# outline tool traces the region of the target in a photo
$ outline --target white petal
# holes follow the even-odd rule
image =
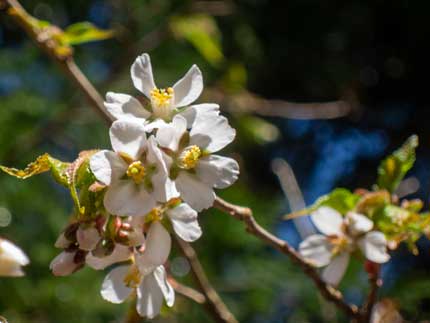
[[[88,266],[96,270],[102,270],[111,265],[115,263],[123,262],[129,259],[132,253],[128,247],[118,244],[116,244],[114,249],[112,253],[108,256],[104,257],[95,257],[91,252],[87,254],[85,261]]]
[[[126,216],[136,216],[143,215],[149,212],[156,204],[154,197],[145,189],[144,184],[137,185],[131,180],[122,180],[112,184],[108,188],[104,197],[104,205],[108,212],[115,215]]]
[[[343,235],[342,230],[343,219],[340,213],[334,209],[330,207],[322,206],[315,211],[311,214],[311,218],[314,224],[320,232],[326,235]]]
[[[104,104],[108,112],[116,119],[138,119],[138,121],[142,122],[149,118],[151,113],[145,109],[139,101],[133,97],[129,95],[111,92],[106,93],[106,100]]]
[[[348,228],[349,232],[353,235],[359,235],[370,231],[373,227],[373,222],[367,217],[361,214],[353,212],[349,212],[347,215],[348,224]]]
[[[50,265],[50,268],[55,276],[66,276],[72,274],[78,267],[78,265],[74,262],[75,252],[69,252],[63,251],[53,259]]]
[[[111,181],[118,179],[124,175],[127,169],[127,164],[115,153],[111,151],[106,150],[102,150],[93,155],[90,159],[90,168],[94,175],[102,184],[106,185],[110,185]]]
[[[185,171],[181,171],[175,181],[177,190],[181,193],[181,198],[195,210],[199,212],[212,206],[214,202],[216,196],[211,186],[210,186],[203,182],[195,175],[189,173]]]
[[[20,267],[29,264],[29,259],[21,249],[9,241],[0,239],[0,276],[5,276],[14,277],[23,276],[25,272]]]
[[[145,275],[142,282],[137,290],[137,312],[142,316],[151,319],[160,313],[161,308],[163,303],[163,294],[159,285],[153,273]]]
[[[159,266],[154,270],[153,274],[163,294],[166,301],[166,304],[170,307],[172,307],[174,303],[175,299],[175,294],[174,290],[170,284],[169,284],[164,266]]]
[[[180,140],[184,134],[187,128],[187,122],[185,118],[180,115],[176,115],[173,119],[171,123],[165,125],[159,128],[156,135],[156,139],[158,143],[161,147],[167,148],[175,152],[177,151]]]
[[[17,246],[8,240],[0,239],[0,259],[4,260],[5,261],[10,259],[11,260],[22,266],[28,265],[29,264],[29,260],[27,256],[22,250],[22,249]]]
[[[233,184],[237,180],[239,173],[239,165],[234,159],[216,155],[210,155],[201,159],[200,159],[196,167],[196,172],[198,177],[204,182],[210,185],[220,189],[225,188]]]
[[[333,258],[328,266],[324,269],[322,274],[322,278],[325,282],[334,286],[337,286],[340,282],[344,275],[348,266],[350,257],[349,253],[345,252],[338,255]]]
[[[101,294],[104,299],[112,303],[118,304],[124,302],[132,293],[133,289],[126,286],[124,280],[131,266],[120,266],[115,268],[111,271],[109,273],[105,278],[102,285]]]
[[[142,274],[146,274],[154,270],[154,268],[163,264],[167,261],[171,248],[171,239],[170,235],[164,227],[159,221],[156,221],[151,224],[146,239],[145,246],[145,250],[141,256],[136,257],[137,263]]]
[[[157,146],[155,139],[152,135],[148,141],[148,150],[147,159],[149,163],[155,164],[156,168],[155,172],[152,175],[151,180],[153,187],[153,195],[156,200],[160,202],[165,202],[171,199],[179,196],[179,192],[177,191],[174,183],[168,176],[169,169],[166,164],[166,159],[163,157],[167,157]]]
[[[195,145],[212,153],[220,150],[226,146],[234,140],[236,132],[228,123],[228,121],[225,117],[214,114],[207,115],[203,114],[197,114],[196,118],[190,133],[190,145]]]
[[[145,124],[145,128],[146,132],[150,133],[151,132],[155,129],[161,128],[162,127],[168,124],[167,122],[161,119],[156,119],[153,121],[149,122]]]
[[[177,235],[182,239],[186,241],[191,242],[197,240],[202,234],[201,229],[197,220],[197,212],[188,205],[182,202],[181,204],[171,209],[166,212],[172,222],[173,228]]]
[[[174,91],[174,107],[180,107],[187,106],[196,100],[200,95],[203,89],[203,79],[202,74],[199,68],[195,65],[193,65],[183,78],[178,81],[173,87]]]
[[[76,237],[79,245],[79,249],[90,251],[94,249],[101,238],[99,233],[97,229],[93,227],[84,228],[80,226],[76,233]]]
[[[131,75],[133,83],[136,89],[142,92],[146,97],[150,98],[150,93],[156,86],[154,81],[151,63],[149,55],[145,53],[137,58],[131,67]]]
[[[371,261],[377,263],[384,263],[386,262],[391,258],[387,252],[387,241],[384,234],[378,231],[373,231],[366,234],[363,238],[358,241],[359,246],[366,258]]]
[[[135,121],[127,120],[116,120],[112,125],[110,129],[110,137],[112,146],[114,151],[118,153],[120,152],[128,154],[132,158],[136,160],[140,157],[146,146],[146,136],[145,129],[144,125]]]
[[[322,267],[327,265],[331,260],[332,255],[331,250],[332,252],[332,246],[327,238],[322,235],[316,234],[310,236],[300,243],[299,248],[299,253],[307,260],[317,267]]]
[[[184,117],[187,121],[187,127],[188,129],[192,127],[197,118],[197,116],[199,116],[199,120],[203,120],[214,115],[219,115],[220,112],[218,104],[210,103],[206,103],[202,104],[199,104],[190,106],[185,108],[178,113],[178,115],[180,115]]]

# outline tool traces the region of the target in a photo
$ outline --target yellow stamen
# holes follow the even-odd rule
[[[170,87],[166,89],[161,89],[155,88],[152,90],[150,94],[152,103],[156,106],[156,108],[160,107],[164,108],[170,106],[171,102],[172,97],[173,99],[174,92],[173,88]]]
[[[148,222],[159,221],[162,219],[162,211],[160,208],[156,207],[157,208],[154,208],[147,214],[145,218],[145,222],[150,223]]]
[[[124,280],[125,285],[130,288],[135,288],[140,284],[141,276],[141,275],[136,265],[132,264],[129,270],[129,271],[125,277]]]
[[[143,180],[145,176],[146,172],[145,171],[145,167],[143,166],[141,161],[136,161],[132,163],[131,163],[128,168],[126,173],[128,177],[132,178],[136,184],[140,184]]]
[[[179,158],[179,166],[184,169],[188,170],[194,168],[202,155],[201,149],[198,146],[194,145],[187,148],[187,149],[182,152]]]
[[[344,236],[329,236],[328,238],[332,245],[333,245],[332,254],[332,255],[336,255],[347,249],[348,249],[349,245],[350,244],[348,239]]]

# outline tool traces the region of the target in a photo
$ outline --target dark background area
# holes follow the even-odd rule
[[[114,39],[74,47],[78,64],[102,94],[111,91],[135,94],[129,75],[129,68],[137,54],[150,52],[157,84],[172,85],[194,62],[202,69],[208,90],[217,89],[232,97],[245,91],[270,99],[305,103],[345,100],[352,108],[348,115],[329,120],[264,117],[255,112],[240,111],[231,103],[225,111],[238,133],[236,142],[223,153],[240,160],[242,173],[239,183],[220,194],[228,200],[252,207],[258,221],[295,245],[299,242],[294,225],[280,220],[290,209],[270,165],[275,158],[285,159],[292,167],[307,204],[336,187],[370,188],[376,178],[376,169],[381,159],[414,133],[419,135],[421,141],[416,164],[409,176],[418,180],[420,188],[411,196],[423,199],[428,207],[430,164],[430,112],[428,100],[428,45],[430,4],[425,1],[259,1],[139,1],[22,1],[23,6],[33,15],[62,27],[81,21],[90,21],[102,28],[112,28],[118,32]],[[0,175],[0,214],[11,214],[13,220],[0,230],[0,235],[11,239],[25,249],[32,261],[24,279],[0,279],[0,313],[14,322],[119,322],[129,305],[115,305],[104,302],[98,294],[105,273],[85,269],[70,277],[54,278],[47,267],[57,251],[52,244],[65,224],[72,206],[67,192],[56,186],[48,174],[23,182]],[[0,164],[23,167],[43,151],[64,160],[73,160],[82,149],[108,147],[107,130],[78,91],[11,20],[0,13]],[[217,211],[211,210],[200,215],[204,236],[194,244],[213,283],[241,322],[345,322],[344,318],[316,294],[311,282],[283,256],[271,250],[244,232],[242,225]],[[420,255],[414,258],[404,248],[396,252],[391,262],[383,268],[384,285],[381,295],[397,300],[405,317],[411,321],[430,318],[429,244],[424,240],[419,243]],[[223,58],[211,59],[204,55],[205,46],[196,46],[193,38],[179,33],[174,24],[176,18],[186,19],[197,15],[205,24],[192,24],[186,32],[199,30],[219,46]],[[197,305],[178,296],[176,306],[156,320],[160,322],[203,322],[207,314]],[[348,300],[360,303],[366,291],[366,276],[358,260],[350,269],[341,287]],[[178,255],[172,255],[172,270],[179,280],[192,284],[183,259]]]

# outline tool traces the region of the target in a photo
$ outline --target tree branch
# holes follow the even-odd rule
[[[218,197],[217,197],[214,203],[213,207],[218,209],[228,214],[234,218],[244,223],[248,232],[286,255],[295,263],[301,267],[304,272],[314,283],[324,297],[329,301],[333,303],[348,316],[353,318],[358,317],[359,314],[357,306],[346,303],[340,291],[325,283],[313,266],[304,260],[302,258],[286,241],[282,240],[270,233],[258,224],[254,217],[250,208],[239,206],[229,203]]]
[[[212,316],[216,322],[225,323],[239,323],[234,316],[229,310],[210,283],[199,260],[195,251],[192,246],[175,235],[175,239],[178,246],[183,255],[186,257],[189,262],[192,273],[195,280],[199,286],[200,289],[205,296],[207,302],[204,304],[208,311]]]
[[[379,264],[376,269],[373,273],[369,273],[369,283],[370,287],[368,295],[365,302],[361,308],[360,311],[360,317],[361,315],[360,322],[366,323],[365,322],[370,322],[370,318],[372,311],[372,310],[377,301],[377,296],[379,289],[382,285],[382,281],[379,276],[380,271]]]
[[[174,288],[177,293],[201,305],[206,303],[206,299],[205,295],[196,290],[192,288],[182,284],[170,275],[169,274],[168,279],[168,280],[172,287]]]
[[[8,16],[12,18],[27,34],[50,58],[56,62],[58,66],[62,69],[74,85],[79,88],[86,97],[92,108],[109,124],[113,121],[105,109],[103,99],[91,83],[77,66],[73,58],[73,52],[71,48],[69,52],[60,54],[56,49],[59,44],[51,37],[49,35],[49,30],[59,30],[59,28],[55,26],[51,26],[43,28],[38,27],[31,23],[34,18],[28,14],[18,1],[14,0],[0,0],[0,9],[5,10]]]

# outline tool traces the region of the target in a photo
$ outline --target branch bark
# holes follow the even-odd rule
[[[210,283],[201,264],[195,251],[192,246],[175,235],[176,242],[183,255],[186,257],[189,262],[192,274],[200,289],[205,296],[207,302],[204,305],[215,321],[222,323],[239,323],[234,316],[229,310]]]
[[[218,209],[228,214],[234,218],[244,223],[248,232],[288,256],[293,262],[301,267],[304,272],[313,282],[323,296],[329,301],[333,303],[341,310],[351,318],[355,318],[359,316],[359,312],[357,306],[348,304],[344,299],[340,291],[327,284],[321,279],[319,274],[314,267],[305,261],[286,241],[282,240],[270,233],[258,224],[254,217],[250,208],[239,206],[229,203],[218,197],[217,197],[214,203],[213,207]]]

